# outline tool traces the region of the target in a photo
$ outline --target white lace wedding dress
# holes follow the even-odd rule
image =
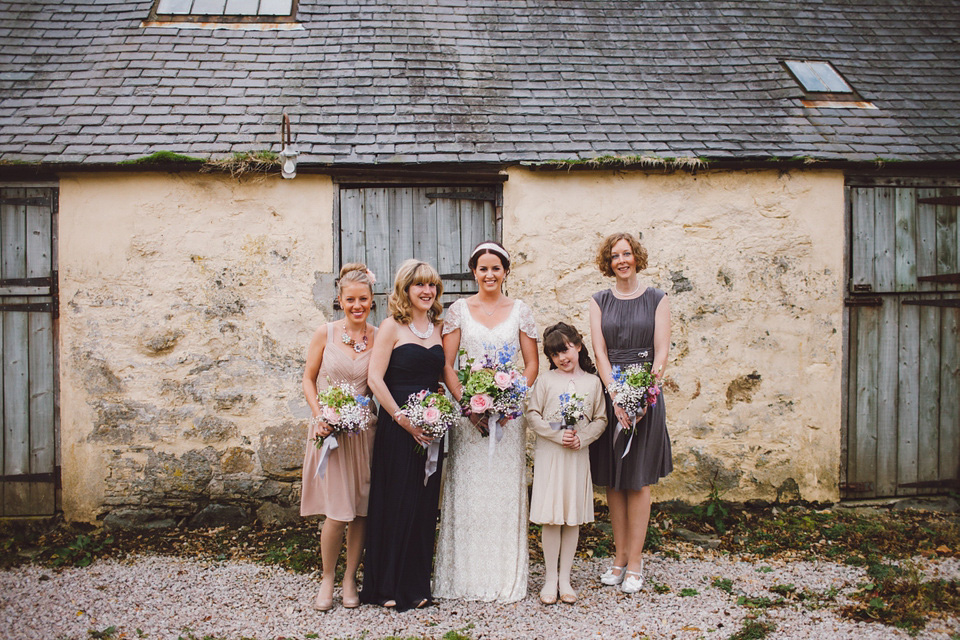
[[[448,432],[449,452],[445,460],[446,475],[441,508],[441,519],[433,591],[435,597],[487,601],[514,602],[526,597],[528,570],[527,533],[526,444],[524,418],[509,421],[504,425],[502,437],[491,460],[488,455],[489,439],[483,437],[465,417]],[[471,357],[478,358],[505,345],[516,348],[516,364],[522,368],[519,346],[520,331],[537,341],[537,331],[530,308],[516,299],[507,319],[491,330],[472,318],[465,302],[462,298],[450,307],[444,317],[444,334],[460,328],[460,347]]]

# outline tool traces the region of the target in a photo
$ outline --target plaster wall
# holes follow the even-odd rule
[[[541,329],[559,320],[571,321],[588,337],[590,294],[612,284],[595,267],[596,250],[604,236],[621,230],[640,235],[649,253],[649,268],[640,274],[643,281],[667,291],[672,313],[672,344],[665,377],[667,412],[675,470],[654,489],[657,499],[703,500],[714,482],[726,499],[837,500],[841,437],[841,397],[844,210],[843,175],[836,171],[656,173],[620,172],[545,172],[513,168],[504,187],[503,243],[515,254],[508,292],[530,303]]]
[[[276,177],[238,180],[218,175],[114,173],[61,176],[59,241],[63,508],[68,520],[92,521],[107,514],[108,524],[171,523],[207,504],[232,509],[237,517],[250,517],[250,504],[263,503],[274,509],[295,511],[299,498],[299,470],[307,411],[300,389],[304,349],[313,328],[324,321],[312,291],[328,288],[333,262],[331,234],[333,186],[328,177],[303,175],[290,182]]]

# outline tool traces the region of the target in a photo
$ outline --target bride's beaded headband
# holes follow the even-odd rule
[[[505,249],[495,243],[485,242],[477,246],[472,253],[470,257],[471,259],[483,250],[489,250],[501,256],[509,261],[510,259],[509,255]]]

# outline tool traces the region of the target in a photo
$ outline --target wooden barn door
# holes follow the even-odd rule
[[[363,261],[376,275],[375,296],[376,308],[371,314],[371,322],[378,325],[387,313],[387,300],[397,268],[407,258],[416,258],[434,265],[441,274],[445,291],[441,299],[446,307],[459,297],[476,291],[472,276],[467,268],[469,253],[476,244],[485,239],[499,239],[498,212],[499,186],[439,187],[345,186],[339,189],[339,267],[346,263]]]
[[[0,516],[51,515],[57,510],[57,489],[59,485],[58,420],[56,385],[55,324],[57,307],[56,238],[57,188],[48,186],[24,187],[0,186],[0,357],[2,361],[2,411],[0,415],[0,449],[2,453]]]
[[[960,460],[960,347],[957,340],[960,321],[960,227],[957,222],[960,188],[954,185],[847,182],[847,208],[850,232],[850,277],[847,301],[849,325],[846,403],[845,482],[841,488],[846,498],[885,497],[936,493],[958,488]]]

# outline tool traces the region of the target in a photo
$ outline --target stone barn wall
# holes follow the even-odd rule
[[[778,171],[647,174],[633,172],[552,172],[511,169],[504,190],[504,242],[516,259],[509,281],[509,293],[530,303],[541,328],[560,320],[570,320],[589,336],[588,296],[611,283],[593,266],[600,239],[618,229],[641,234],[649,255],[649,267],[640,277],[669,293],[673,320],[672,345],[666,373],[666,399],[675,471],[654,490],[657,499],[703,500],[714,482],[727,499],[837,500],[841,437],[841,369],[842,365],[844,202],[842,173],[831,171]]]
[[[60,343],[63,503],[66,518],[122,527],[298,518],[300,474],[308,410],[299,387],[306,344],[313,329],[329,318],[333,284],[333,181],[323,176],[239,180],[206,174],[111,174],[64,175],[61,182],[59,261],[61,294]],[[666,380],[669,427],[674,445],[675,472],[655,490],[658,499],[702,500],[714,482],[727,498],[836,500],[840,451],[843,237],[843,176],[834,171],[657,173],[623,172],[544,172],[515,168],[504,186],[504,242],[515,256],[507,291],[531,304],[541,329],[559,319],[571,320],[588,335],[588,295],[608,284],[594,267],[595,250],[602,236],[619,229],[642,233],[651,265],[641,276],[669,292],[673,311],[673,341]]]
[[[289,182],[278,177],[237,179],[201,174],[116,174],[65,175],[61,182],[59,261],[61,296],[60,340],[63,506],[66,518],[126,526],[169,525],[191,517],[195,523],[298,517],[300,468],[308,413],[300,388],[305,346],[312,331],[324,319],[314,299],[314,291],[328,295],[332,280],[332,182],[326,177],[302,175]]]

